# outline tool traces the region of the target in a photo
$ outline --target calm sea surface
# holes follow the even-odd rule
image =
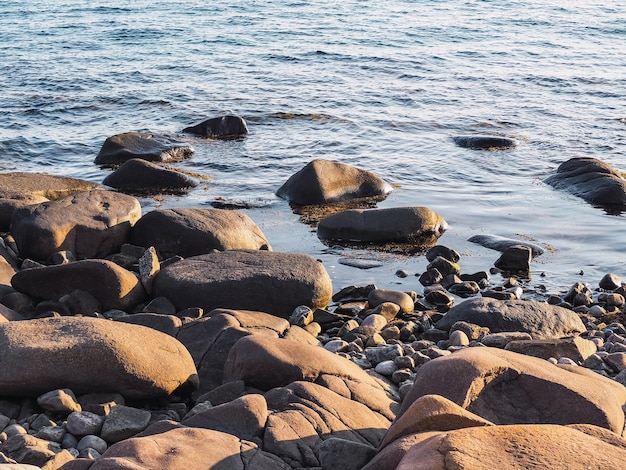
[[[288,177],[314,158],[332,159],[373,171],[397,187],[379,207],[422,205],[438,211],[451,226],[439,242],[459,250],[464,273],[488,269],[500,254],[466,241],[478,232],[534,240],[550,249],[533,263],[531,287],[543,284],[553,291],[579,280],[595,286],[604,273],[613,272],[626,278],[626,215],[610,215],[542,182],[562,162],[574,156],[593,156],[626,171],[626,2],[579,0],[560,2],[543,0],[297,1],[81,1],[3,0],[0,15],[0,171],[37,171],[100,182],[109,173],[92,163],[106,137],[126,131],[150,131],[188,140],[197,150],[191,159],[176,165],[212,178],[185,197],[141,200],[146,211],[159,207],[208,207],[215,198],[250,207],[244,211],[261,227],[275,250],[305,252],[323,260],[334,281],[334,291],[346,285],[374,282],[381,287],[422,290],[416,277],[395,278],[397,268],[420,274],[427,264],[425,257],[329,250],[274,192]],[[203,141],[181,133],[181,129],[228,111],[246,118],[251,133],[241,141]],[[515,137],[520,144],[511,151],[472,151],[454,146],[453,135],[487,133]],[[338,264],[340,256],[379,258],[385,265],[366,271]]]

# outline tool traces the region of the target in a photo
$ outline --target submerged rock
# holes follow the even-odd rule
[[[478,234],[470,237],[468,241],[478,244],[486,248],[489,248],[498,251],[503,252],[510,247],[519,245],[529,247],[532,251],[532,256],[538,256],[544,253],[544,248],[537,244],[523,240],[512,239],[495,235],[487,234]]]
[[[341,163],[333,161],[317,159],[310,162],[302,169],[290,177],[276,192],[278,196],[296,204],[303,205],[335,203],[360,198],[386,197],[393,189],[389,184],[373,173]]]
[[[135,158],[127,161],[103,180],[103,184],[128,193],[148,194],[163,193],[177,193],[182,192],[198,185],[198,181],[180,172],[163,168],[159,166],[142,159]]]
[[[132,132],[120,134],[107,138],[102,147],[95,160],[95,164],[106,166],[116,166],[121,164],[130,159],[137,158],[150,161],[165,162],[180,160],[189,157],[194,151],[192,147],[185,142],[179,141],[165,136],[148,133]]]
[[[248,133],[248,128],[244,119],[238,116],[232,115],[223,116],[207,119],[199,124],[185,128],[183,132],[194,134],[207,138],[220,138],[224,139],[241,137]]]
[[[626,205],[626,181],[619,171],[607,164],[597,159],[589,157],[571,158],[559,166],[556,173],[546,179],[545,182],[557,189],[565,190],[583,199],[591,204],[606,206],[621,206]]]
[[[512,139],[500,136],[484,135],[464,135],[462,136],[457,136],[453,138],[454,141],[458,146],[478,150],[496,150],[512,148],[516,146],[516,142]]]

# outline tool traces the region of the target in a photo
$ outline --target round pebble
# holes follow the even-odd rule
[[[398,370],[398,368],[395,364],[393,360],[387,360],[381,362],[376,365],[375,370],[379,374],[387,376],[391,376],[394,372]]]
[[[449,338],[450,345],[455,346],[469,346],[470,342],[469,338],[464,331],[456,330],[450,333]]]

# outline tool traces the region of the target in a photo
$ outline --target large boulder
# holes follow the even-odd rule
[[[475,298],[464,301],[451,309],[436,324],[437,329],[448,330],[459,320],[489,328],[492,333],[501,332],[526,332],[536,339],[561,338],[584,333],[586,329],[579,316],[574,312],[568,309],[543,302],[518,300],[502,301],[491,298]]]
[[[13,211],[17,208],[48,201],[69,195],[76,192],[92,190],[102,188],[101,186],[87,181],[68,177],[56,176],[40,173],[29,173],[13,172],[0,174],[0,230],[8,232]]]
[[[180,310],[190,307],[202,307],[206,312],[218,308],[223,308],[261,311],[287,318],[297,306],[304,305],[314,308],[326,306],[331,299],[332,285],[330,277],[322,264],[308,255],[265,251],[233,250],[191,257],[167,266],[156,275],[153,286],[154,295],[167,297]]]
[[[131,242],[136,245],[147,247],[153,246],[165,257],[179,255],[183,257],[189,257],[202,254],[211,253],[214,249],[219,251],[240,249],[255,250],[272,250],[269,242],[255,223],[243,212],[211,208],[201,209],[187,208],[156,210],[147,213],[136,223],[131,232]]]
[[[39,260],[45,260],[54,253],[64,250],[69,250],[79,259],[104,257],[118,251],[122,244],[127,243],[129,239],[131,226],[141,217],[141,207],[137,198],[109,191],[95,190],[81,192],[51,201],[16,209],[13,214],[11,224],[11,231],[19,250],[21,256]]]
[[[619,438],[605,440],[598,436],[568,426],[546,425],[511,425],[507,426],[474,427],[444,432],[431,432],[414,435],[405,454],[380,454],[367,465],[363,470],[402,470],[427,469],[432,470],[463,469],[470,470],[549,468],[557,469],[621,468],[626,457],[626,441]]]
[[[192,358],[181,343],[172,337],[145,327],[86,317],[59,317],[17,322],[0,323],[0,396],[34,397],[51,390],[69,388],[77,394],[97,392],[116,392],[130,399],[156,398],[169,395],[183,385],[197,386],[197,377]]]
[[[335,203],[360,198],[382,198],[392,191],[392,186],[373,173],[334,161],[317,159],[312,161],[288,179],[276,192],[278,196],[296,204],[302,205]]]
[[[248,133],[247,125],[244,119],[238,116],[232,115],[224,115],[226,116],[217,117],[208,119],[196,125],[185,128],[183,132],[194,134],[207,138],[231,139],[243,136]]]
[[[49,300],[58,300],[63,296],[77,290],[86,291],[95,297],[102,305],[105,310],[116,308],[124,310],[130,310],[145,299],[145,291],[141,283],[135,274],[110,261],[104,260],[84,260],[71,263],[23,270],[15,274],[11,280],[12,286],[18,291],[36,298],[41,298]]]
[[[213,430],[172,425],[170,430],[124,440],[113,445],[88,468],[92,470],[152,470],[156,469],[169,470],[191,469],[196,470],[241,469],[266,469],[289,470],[293,468],[275,456],[260,449],[258,445],[250,441],[242,440],[232,435]]]
[[[605,206],[622,206],[626,204],[626,181],[618,170],[599,160],[589,157],[580,157],[570,159],[559,166],[556,173],[548,177],[545,182],[557,189],[565,190],[583,199],[591,204]]]
[[[197,186],[198,182],[193,178],[183,173],[165,168],[142,159],[136,158],[128,160],[104,179],[103,184],[127,193],[145,195],[164,193],[181,193],[193,187]]]
[[[491,135],[461,135],[453,138],[455,144],[461,147],[477,150],[498,150],[512,148],[516,146],[515,140],[501,136]]]
[[[623,431],[625,417],[621,407],[626,403],[626,389],[620,384],[581,367],[575,366],[556,366],[544,360],[494,348],[468,348],[450,355],[429,361],[417,370],[414,383],[403,401],[398,417],[402,416],[416,400],[425,395],[440,395],[481,417],[496,424],[565,424],[586,423],[606,428],[619,434]]]
[[[384,209],[351,209],[330,216],[320,221],[317,231],[318,238],[325,240],[352,242],[373,242],[377,243],[394,242],[423,243],[428,244],[433,243],[448,227],[444,219],[434,211],[426,207],[399,207]]]
[[[108,137],[105,141],[95,160],[95,163],[102,166],[118,166],[126,161],[134,158],[138,158],[150,161],[163,162],[168,162],[180,160],[189,157],[195,151],[188,143],[180,141],[161,135],[149,133],[132,132],[128,132]]]

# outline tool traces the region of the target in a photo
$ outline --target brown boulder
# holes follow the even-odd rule
[[[153,286],[154,295],[167,297],[180,310],[190,307],[201,307],[206,311],[221,308],[263,311],[286,318],[300,305],[306,305],[312,308],[325,307],[331,299],[332,291],[332,284],[329,276],[323,265],[308,255],[262,251],[237,250],[220,252],[191,257],[167,266],[156,275]]]
[[[104,179],[103,184],[130,194],[146,195],[164,193],[181,193],[194,187],[199,183],[196,180],[181,172],[164,168],[142,159],[137,158],[128,160]]]
[[[14,288],[18,291],[33,297],[51,300],[57,300],[63,296],[78,290],[86,291],[100,301],[104,310],[116,308],[124,310],[129,310],[145,299],[145,291],[137,277],[131,272],[110,261],[104,260],[84,260],[71,263],[23,270],[15,274],[11,281]]]
[[[22,257],[38,260],[45,260],[54,253],[64,250],[69,250],[79,259],[104,257],[118,251],[122,244],[127,243],[129,239],[131,226],[141,217],[141,208],[138,200],[131,196],[102,190],[79,192],[78,193],[51,201],[16,209],[13,214],[11,224],[11,231]]]
[[[95,160],[95,164],[105,166],[116,166],[121,164],[130,159],[137,158],[149,161],[168,162],[179,160],[189,157],[194,151],[192,147],[185,142],[175,140],[165,136],[148,133],[132,132],[120,134],[107,138],[104,143]]]
[[[146,214],[134,225],[131,235],[131,242],[136,245],[147,247],[153,246],[165,257],[177,256],[188,257],[209,253],[216,249],[220,251],[241,249],[248,250],[271,250],[270,244],[256,224],[244,212],[211,208],[205,209],[182,208],[176,209],[154,210]]]
[[[558,359],[565,357],[580,363],[596,352],[597,348],[594,342],[578,337],[570,337],[572,338],[556,339],[528,340],[510,341],[505,347],[506,350],[526,355],[547,359],[551,358]]]
[[[276,192],[278,196],[296,204],[303,205],[336,203],[353,199],[370,197],[383,198],[393,190],[391,186],[373,173],[334,161],[317,159],[312,161],[288,179]]]
[[[197,377],[192,358],[182,344],[174,338],[145,327],[86,317],[60,317],[16,322],[0,323],[0,396],[36,396],[54,389],[69,388],[77,394],[96,392],[116,392],[128,398],[138,399],[159,397],[169,395],[184,384],[197,385]]]
[[[427,207],[398,207],[383,209],[351,209],[327,217],[320,221],[317,231],[318,238],[325,240],[366,243],[367,242],[381,243],[390,242],[417,243],[426,245],[434,243],[447,229],[447,224],[441,216]]]
[[[404,399],[398,416],[402,416],[415,400],[425,395],[434,394],[443,396],[478,416],[497,424],[533,423],[538,424],[564,424],[585,423],[607,428],[618,433],[622,432],[624,425],[624,414],[621,407],[626,403],[626,388],[618,383],[577,366],[559,367],[540,359],[494,348],[468,348],[450,355],[430,361],[420,367],[416,373],[414,384]]]

